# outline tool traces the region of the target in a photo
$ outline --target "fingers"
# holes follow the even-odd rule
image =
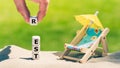
[[[16,7],[18,11],[19,13],[20,11],[20,13],[24,18],[26,22],[29,22],[30,14],[30,13],[26,5],[25,0],[14,0]],[[37,16],[38,21],[41,21],[44,17],[46,14],[47,9],[48,5],[48,0],[31,0],[40,4],[39,6],[39,10]]]
[[[38,21],[41,21],[44,17],[46,14],[47,9],[48,5],[48,0],[39,0],[40,2],[40,3],[39,7],[40,5],[39,9],[38,16],[37,14]]]
[[[24,18],[26,22],[29,22],[30,14],[30,13],[26,5],[25,0],[14,0],[16,7],[18,11],[19,13],[20,11],[20,13]]]

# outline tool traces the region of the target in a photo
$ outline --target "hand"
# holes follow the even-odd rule
[[[26,22],[29,22],[30,14],[30,13],[26,5],[25,0],[14,0],[16,7],[19,13],[20,11],[21,14],[24,18]]]
[[[37,3],[39,3],[39,10],[37,16],[38,21],[41,21],[44,17],[46,14],[47,9],[49,1],[50,0],[31,0]]]
[[[24,18],[26,22],[29,22],[30,14],[30,13],[26,5],[26,4],[25,0],[14,0],[16,7],[19,13],[20,11],[21,14]],[[38,22],[41,21],[46,14],[48,4],[48,0],[31,0],[37,3],[39,3],[39,10],[37,16]]]

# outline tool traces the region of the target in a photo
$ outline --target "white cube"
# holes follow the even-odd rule
[[[40,51],[40,45],[32,45],[32,53],[39,53]]]
[[[40,45],[40,36],[32,36],[32,45]]]
[[[32,59],[34,60],[38,60],[40,57],[39,53],[32,53]]]
[[[31,16],[30,19],[30,25],[37,25],[38,23],[37,17],[35,16]]]

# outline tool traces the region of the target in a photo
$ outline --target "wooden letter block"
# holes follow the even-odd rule
[[[40,37],[38,36],[32,36],[32,45],[40,45]]]
[[[33,60],[39,59],[40,46],[40,37],[38,36],[32,36],[32,56]]]
[[[32,48],[33,52],[32,50],[32,53],[39,53],[40,49],[40,45],[36,46],[37,45],[33,45]]]
[[[39,58],[39,54],[35,53],[32,53],[32,59],[34,60],[38,60]]]
[[[34,17],[30,17],[30,24],[33,25],[37,25],[38,24],[37,17],[33,16]]]

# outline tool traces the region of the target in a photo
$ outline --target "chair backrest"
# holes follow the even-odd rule
[[[86,32],[86,34],[82,39],[77,45],[78,46],[80,46],[84,44],[94,42],[100,35],[102,31],[101,29],[97,29],[89,27],[88,28]]]

